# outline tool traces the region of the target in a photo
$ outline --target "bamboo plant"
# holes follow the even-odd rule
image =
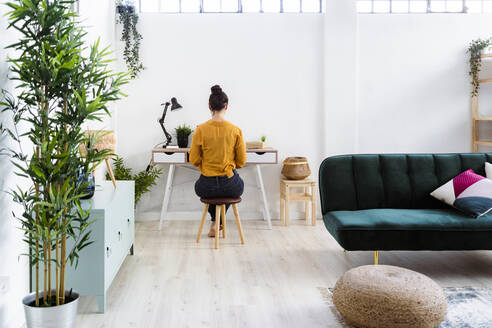
[[[123,97],[119,87],[128,82],[128,73],[112,73],[108,68],[110,48],[99,49],[99,40],[89,47],[85,46],[84,38],[87,33],[80,26],[77,15],[71,9],[75,0],[17,0],[5,4],[12,10],[8,13],[9,29],[16,29],[20,36],[18,41],[7,47],[12,49],[15,56],[8,59],[10,66],[10,78],[18,84],[14,96],[3,91],[2,111],[10,111],[14,122],[10,127],[0,126],[2,133],[7,133],[19,144],[19,148],[3,149],[2,153],[11,156],[12,162],[16,167],[16,174],[31,181],[31,186],[27,188],[18,187],[11,191],[14,201],[22,206],[23,212],[18,218],[25,235],[24,241],[29,245],[29,255],[34,277],[35,302],[32,306],[43,307],[60,305],[70,301],[65,283],[67,276],[67,264],[77,266],[80,251],[91,244],[89,209],[82,206],[80,199],[85,196],[86,183],[76,182],[81,167],[91,171],[110,154],[106,151],[100,151],[89,148],[83,157],[80,152],[80,146],[89,142],[83,131],[83,125],[91,121],[97,121],[110,114],[108,104]]]

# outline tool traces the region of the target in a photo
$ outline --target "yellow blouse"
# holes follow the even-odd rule
[[[233,169],[240,168],[244,166],[246,162],[246,154],[245,145],[241,130],[230,122],[224,121],[219,122],[211,120],[199,125],[193,135],[191,148],[189,156],[190,163],[198,167],[201,173],[205,176],[221,176],[226,175],[229,177],[233,177]]]

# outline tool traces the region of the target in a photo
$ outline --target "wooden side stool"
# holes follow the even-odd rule
[[[289,213],[291,201],[303,201],[305,204],[305,221],[308,222],[309,214],[309,202],[311,202],[312,226],[316,226],[316,193],[317,183],[313,180],[308,179],[300,180],[294,180],[280,179],[280,220],[285,221],[285,225],[288,226],[290,214]],[[292,192],[290,188],[303,188],[303,192],[297,193]]]
[[[222,237],[226,239],[226,205],[232,205],[233,210],[238,228],[242,244],[245,244],[244,236],[237,206],[237,204],[241,202],[241,198],[201,198],[200,201],[205,204],[199,228],[197,239],[197,243],[199,243],[203,229],[204,224],[208,210],[210,205],[216,205],[216,209],[215,222],[216,226],[215,241],[215,249],[219,249],[220,222],[222,217],[223,230],[222,231]]]

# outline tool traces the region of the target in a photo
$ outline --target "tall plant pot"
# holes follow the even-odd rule
[[[95,192],[95,180],[94,176],[91,172],[87,172],[82,168],[79,169],[79,174],[77,178],[77,181],[78,185],[86,185],[85,192],[87,195],[81,198],[82,199],[87,200],[85,199],[90,199],[94,196]]]
[[[68,291],[64,294],[68,303],[59,306],[47,307],[37,307],[31,306],[35,300],[35,292],[32,293],[23,298],[22,302],[23,302],[27,328],[75,328],[75,323],[79,298],[79,294],[75,292],[71,292],[70,300]],[[39,293],[41,302],[43,292]],[[56,294],[56,290],[52,290],[52,295]]]

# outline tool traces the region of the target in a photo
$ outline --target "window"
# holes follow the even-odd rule
[[[141,12],[187,13],[281,13],[321,13],[323,9],[323,0],[137,0]]]
[[[492,0],[357,0],[357,11],[360,13],[492,13]]]

